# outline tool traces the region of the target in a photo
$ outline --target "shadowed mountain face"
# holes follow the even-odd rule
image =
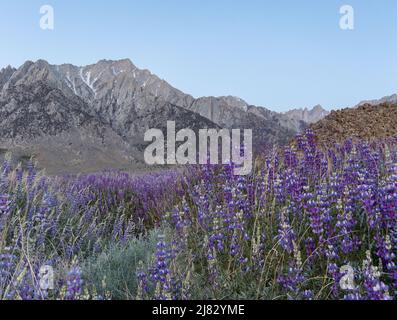
[[[0,97],[0,143],[3,155],[6,151],[11,151],[16,161],[34,156],[49,173],[70,172],[80,172],[89,171],[88,161],[91,162],[93,171],[107,167],[124,168],[137,161],[131,156],[135,153],[133,148],[124,142],[118,134],[109,126],[101,121],[85,102],[78,97],[67,97],[58,89],[51,87],[44,82],[38,81],[28,85],[21,84],[7,87]]]
[[[47,135],[54,136],[67,131],[73,128],[81,128],[90,127],[95,128],[97,137],[103,135],[104,126],[96,119],[95,115],[84,101],[77,97],[66,97],[60,89],[53,88],[41,81],[38,81],[29,85],[21,84],[14,86],[10,86],[5,89],[0,97],[0,137],[3,139],[11,139],[15,141],[31,140],[38,137]]]
[[[34,154],[48,167],[47,154],[41,150],[47,150],[53,157],[66,145],[70,146],[71,154],[61,166],[63,171],[68,171],[68,163],[80,163],[71,171],[98,169],[94,163],[104,159],[103,164],[110,167],[135,167],[142,162],[143,135],[150,128],[165,128],[167,120],[176,122],[178,129],[191,128],[195,130],[202,128],[229,128],[252,129],[254,134],[254,144],[262,147],[285,143],[295,134],[311,121],[305,114],[292,116],[272,112],[264,108],[252,106],[237,97],[207,97],[196,99],[176,89],[148,71],[139,69],[129,60],[112,61],[104,60],[89,66],[79,67],[68,64],[56,66],[39,59],[36,63],[28,61],[18,69],[8,67],[0,71],[0,149],[13,151],[17,149],[23,152]],[[58,171],[55,164],[52,172]],[[61,152],[60,158],[66,156]]]
[[[374,105],[367,104],[356,108],[333,111],[326,117],[322,120],[312,125],[311,126],[320,143],[325,144],[332,145],[336,142],[344,142],[347,138],[357,139],[372,140],[377,138],[392,137],[397,136],[397,104],[391,104],[386,103],[378,105]]]

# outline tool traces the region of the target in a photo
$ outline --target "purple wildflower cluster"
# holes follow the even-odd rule
[[[177,169],[135,176],[115,171],[74,177],[48,178],[42,176],[30,162],[26,169],[13,168],[5,161],[0,170],[0,299],[66,299],[99,298],[84,279],[83,262],[116,244],[123,246],[133,239],[143,239],[150,229],[159,229],[164,236],[159,239],[149,266],[141,261],[135,273],[137,288],[128,294],[139,299],[213,299],[228,298],[275,299],[395,299],[397,294],[397,139],[387,139],[375,142],[351,141],[320,149],[311,130],[297,137],[296,143],[281,150],[274,149],[256,160],[253,173],[242,177],[233,175],[234,165],[193,167],[187,174]],[[54,266],[55,288],[48,291],[40,287],[40,268],[44,265]],[[354,271],[348,280],[353,282],[349,289],[340,285],[347,275],[341,270],[347,266]]]
[[[170,272],[170,277],[180,281],[177,287],[181,287],[187,273],[191,270],[198,270],[204,291],[204,298],[215,298],[223,296],[230,290],[228,297],[234,297],[236,284],[250,282],[255,289],[251,296],[255,298],[278,297],[293,299],[349,298],[362,299],[387,299],[396,297],[396,280],[397,172],[397,149],[395,140],[385,140],[374,143],[349,141],[325,150],[317,146],[313,133],[309,130],[306,134],[298,137],[296,144],[281,151],[275,151],[260,162],[252,176],[238,177],[232,175],[232,165],[227,167],[207,166],[201,171],[201,179],[190,188],[180,204],[170,216],[169,223],[173,230],[168,241],[178,243],[179,252],[169,264],[179,265],[179,269]],[[355,290],[341,287],[340,282],[343,276],[341,268],[347,265],[354,267]],[[191,287],[192,295],[201,289]]]
[[[29,163],[26,169],[12,168],[6,160],[0,170],[0,299],[80,299],[85,297],[100,298],[93,293],[86,292],[91,284],[84,285],[82,269],[75,261],[83,261],[87,258],[95,255],[113,244],[125,244],[130,240],[143,235],[160,223],[164,210],[171,209],[177,202],[183,189],[182,173],[174,170],[137,176],[131,176],[122,172],[110,171],[102,174],[48,178],[37,172],[33,163]],[[51,265],[54,270],[54,289],[42,288],[40,282],[40,267]],[[65,271],[65,265],[73,266]],[[168,192],[171,187],[174,193]]]

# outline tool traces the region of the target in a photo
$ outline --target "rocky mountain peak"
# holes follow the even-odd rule
[[[16,70],[16,69],[10,66],[8,66],[0,70],[0,93],[5,83],[9,82],[8,81],[12,76]]]
[[[306,123],[311,124],[316,122],[322,119],[328,115],[329,113],[328,111],[324,109],[321,105],[317,105],[312,108],[313,109],[308,109],[307,107],[302,109],[294,109],[283,114],[285,114],[285,115],[293,120],[298,121],[302,121]]]
[[[4,74],[6,73],[10,74],[11,72],[11,74],[15,72],[16,70],[16,69],[12,67],[10,65],[6,66],[5,68],[3,68],[0,70],[0,74]]]

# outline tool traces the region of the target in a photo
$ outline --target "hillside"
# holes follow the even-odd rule
[[[389,137],[397,135],[397,104],[391,104],[385,103],[378,105],[372,105],[368,104],[352,109],[345,109],[331,112],[328,116],[316,123],[310,126],[320,143],[330,145],[335,142],[342,142],[349,138],[358,139],[373,140],[377,138]]]

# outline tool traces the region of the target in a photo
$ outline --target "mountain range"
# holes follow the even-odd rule
[[[317,105],[311,109],[306,108],[302,109],[294,109],[287,112],[284,114],[288,117],[295,120],[296,121],[302,121],[306,123],[311,124],[315,123],[324,118],[329,114],[329,111],[323,109],[321,105]]]
[[[144,133],[151,128],[165,129],[167,120],[176,121],[177,129],[190,128],[197,131],[202,128],[228,128],[253,129],[254,139],[254,146],[261,147],[285,144],[295,134],[328,114],[322,107],[316,106],[311,110],[303,109],[282,113],[273,112],[265,108],[252,105],[237,97],[207,97],[195,98],[175,88],[149,71],[139,69],[129,59],[115,61],[102,60],[95,64],[81,67],[68,64],[52,65],[43,60],[25,62],[18,70],[10,66],[0,71],[0,155],[10,152],[18,159],[34,156],[41,166],[51,173],[98,171],[104,168],[145,168],[141,153],[147,144],[143,140]]]

